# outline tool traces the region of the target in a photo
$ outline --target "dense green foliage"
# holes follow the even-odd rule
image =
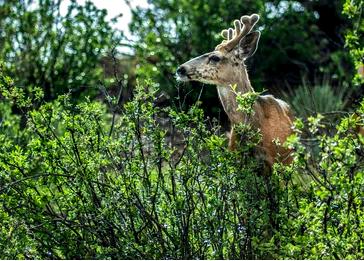
[[[38,86],[43,88],[46,100],[54,99],[58,95],[70,92],[75,97],[85,93],[91,95],[96,93],[97,89],[96,82],[102,78],[102,69],[100,65],[100,58],[113,47],[117,38],[117,34],[106,20],[106,10],[99,10],[89,1],[83,6],[72,0],[65,15],[61,15],[61,1],[50,0],[42,1],[35,1],[25,0],[23,1],[0,1],[0,55],[14,80],[19,87]]]
[[[364,254],[362,234],[364,206],[362,198],[364,177],[364,138],[352,130],[360,120],[352,117],[343,120],[334,136],[328,136],[323,133],[322,117],[309,118],[309,132],[319,140],[319,151],[315,157],[302,145],[300,133],[304,126],[299,120],[296,125],[296,134],[290,138],[288,145],[295,148],[295,163],[289,167],[277,166],[272,177],[261,175],[259,163],[251,155],[260,136],[245,125],[239,127],[242,137],[239,151],[231,152],[226,149],[226,139],[215,125],[208,129],[201,110],[195,105],[186,113],[154,106],[154,86],[149,83],[140,84],[132,101],[125,104],[119,117],[108,115],[103,104],[87,100],[73,105],[67,94],[52,102],[42,103],[39,109],[32,109],[32,101],[42,101],[42,91],[33,89],[33,100],[25,97],[22,90],[14,86],[10,78],[1,76],[1,92],[8,102],[16,103],[27,110],[28,123],[25,129],[19,129],[19,117],[10,114],[9,103],[2,103],[0,164],[0,236],[1,258],[80,258],[159,259],[168,258],[299,258],[362,258]],[[175,130],[170,138],[158,119],[166,114],[170,117],[169,129]],[[248,111],[252,103],[239,97],[240,105]],[[170,143],[178,135],[182,137],[179,143]],[[358,115],[364,115],[364,101]]]
[[[344,5],[343,12],[345,14],[353,21],[353,25],[347,33],[346,36],[346,46],[350,49],[350,53],[355,64],[357,70],[361,69],[361,75],[359,75],[359,71],[356,75],[354,81],[357,83],[364,83],[364,20],[362,16],[363,14],[364,3],[360,0],[353,0],[355,1],[346,0]]]
[[[122,115],[110,125],[111,118],[105,118],[105,107],[99,103],[87,101],[73,106],[67,96],[62,96],[53,102],[43,104],[40,108],[29,112],[29,122],[26,129],[19,131],[16,121],[7,113],[3,115],[2,133],[9,133],[13,135],[1,135],[1,207],[1,237],[2,258],[135,258],[248,257],[253,255],[251,246],[246,245],[248,252],[242,251],[241,240],[251,241],[258,228],[268,226],[267,213],[264,208],[254,210],[255,205],[267,205],[263,186],[257,186],[247,194],[241,192],[240,187],[263,179],[249,175],[255,163],[244,156],[237,164],[235,155],[224,148],[224,138],[207,129],[202,119],[202,110],[193,107],[187,114],[168,110],[164,112],[170,115],[173,125],[184,137],[184,146],[180,148],[168,145],[165,138],[166,134],[157,124],[156,118],[160,112],[158,108],[153,106],[153,96],[147,93],[148,84],[139,87],[134,100],[124,106]],[[2,93],[11,100],[26,106],[31,105],[18,94],[22,91],[12,87],[8,79],[4,79]],[[249,211],[250,219],[242,221],[241,211]],[[250,229],[252,225],[252,231],[248,235],[239,230]]]
[[[309,176],[312,182],[306,184],[306,192],[296,194],[294,186],[287,190],[282,208],[280,208],[280,217],[284,220],[277,236],[281,241],[283,257],[287,258],[308,259],[362,259],[364,254],[363,234],[364,202],[362,197],[363,193],[364,169],[364,137],[356,132],[357,124],[363,125],[363,121],[354,116],[344,118],[337,127],[337,132],[333,135],[326,134],[323,116],[309,118],[308,124],[311,136],[316,137],[318,144],[318,151],[309,150],[302,145],[303,140],[300,133],[304,125],[299,120],[296,124],[297,132],[290,139],[290,146],[295,147],[295,162],[293,166],[286,167],[282,170],[278,169],[278,174],[286,177],[285,185],[290,187],[290,178]],[[358,113],[363,118],[364,106],[364,100]]]

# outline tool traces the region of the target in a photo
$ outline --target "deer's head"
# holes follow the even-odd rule
[[[222,31],[221,34],[225,40],[215,48],[215,50],[190,60],[178,67],[177,72],[177,78],[181,81],[199,81],[205,83],[219,85],[224,85],[228,83],[236,83],[241,72],[245,70],[244,60],[253,55],[257,49],[260,33],[252,30],[259,19],[257,13],[250,16],[242,16],[240,20],[234,20],[234,29],[230,28]]]

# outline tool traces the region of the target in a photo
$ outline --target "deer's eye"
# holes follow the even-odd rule
[[[215,55],[211,55],[209,58],[209,60],[214,62],[218,62],[222,59],[220,57]]]

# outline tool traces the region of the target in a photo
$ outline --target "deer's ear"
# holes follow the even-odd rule
[[[247,35],[240,41],[239,46],[239,54],[240,58],[245,59],[253,55],[257,49],[260,36],[260,32],[254,31],[256,32],[252,32]]]

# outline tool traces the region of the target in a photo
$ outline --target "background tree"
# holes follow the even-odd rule
[[[302,76],[306,75],[309,81],[329,75],[333,86],[342,87],[342,82],[351,82],[352,68],[349,56],[343,49],[345,42],[342,36],[345,28],[350,24],[341,14],[343,1],[309,1],[305,0],[297,1],[290,0],[286,1],[279,0],[273,1],[243,1],[225,0],[221,1],[193,0],[175,1],[153,0],[148,8],[137,8],[133,10],[133,20],[130,27],[137,39],[135,49],[139,64],[138,75],[142,76],[151,77],[159,83],[162,89],[173,95],[179,93],[182,98],[188,93],[187,102],[196,100],[200,92],[199,84],[195,83],[176,90],[174,82],[174,73],[177,65],[193,57],[213,49],[215,45],[221,41],[220,33],[221,29],[231,26],[232,21],[243,14],[250,13],[259,13],[262,17],[258,28],[263,32],[257,53],[247,62],[251,71],[250,75],[254,87],[258,90],[267,89],[272,93],[277,93],[290,87],[295,88],[302,83]],[[218,102],[215,88],[206,88],[202,96],[202,100],[208,113],[215,113],[222,108],[216,106]]]
[[[346,46],[350,49],[350,53],[355,65],[357,72],[354,81],[357,84],[364,84],[364,28],[363,9],[363,5],[364,7],[363,1],[357,0],[352,1],[346,0],[344,6],[343,13],[349,17],[353,22],[352,26],[346,35]]]
[[[72,92],[74,98],[82,94],[95,94],[97,80],[101,79],[102,73],[100,62],[101,57],[115,45],[118,35],[106,19],[107,11],[98,9],[91,1],[86,1],[85,5],[80,5],[74,0],[70,2],[66,14],[61,14],[61,0],[39,0],[35,1],[27,0],[17,1],[11,0],[9,1],[0,1],[0,55],[16,84],[23,87],[30,86],[38,86],[43,88],[46,100],[53,99],[59,95],[68,92]]]

